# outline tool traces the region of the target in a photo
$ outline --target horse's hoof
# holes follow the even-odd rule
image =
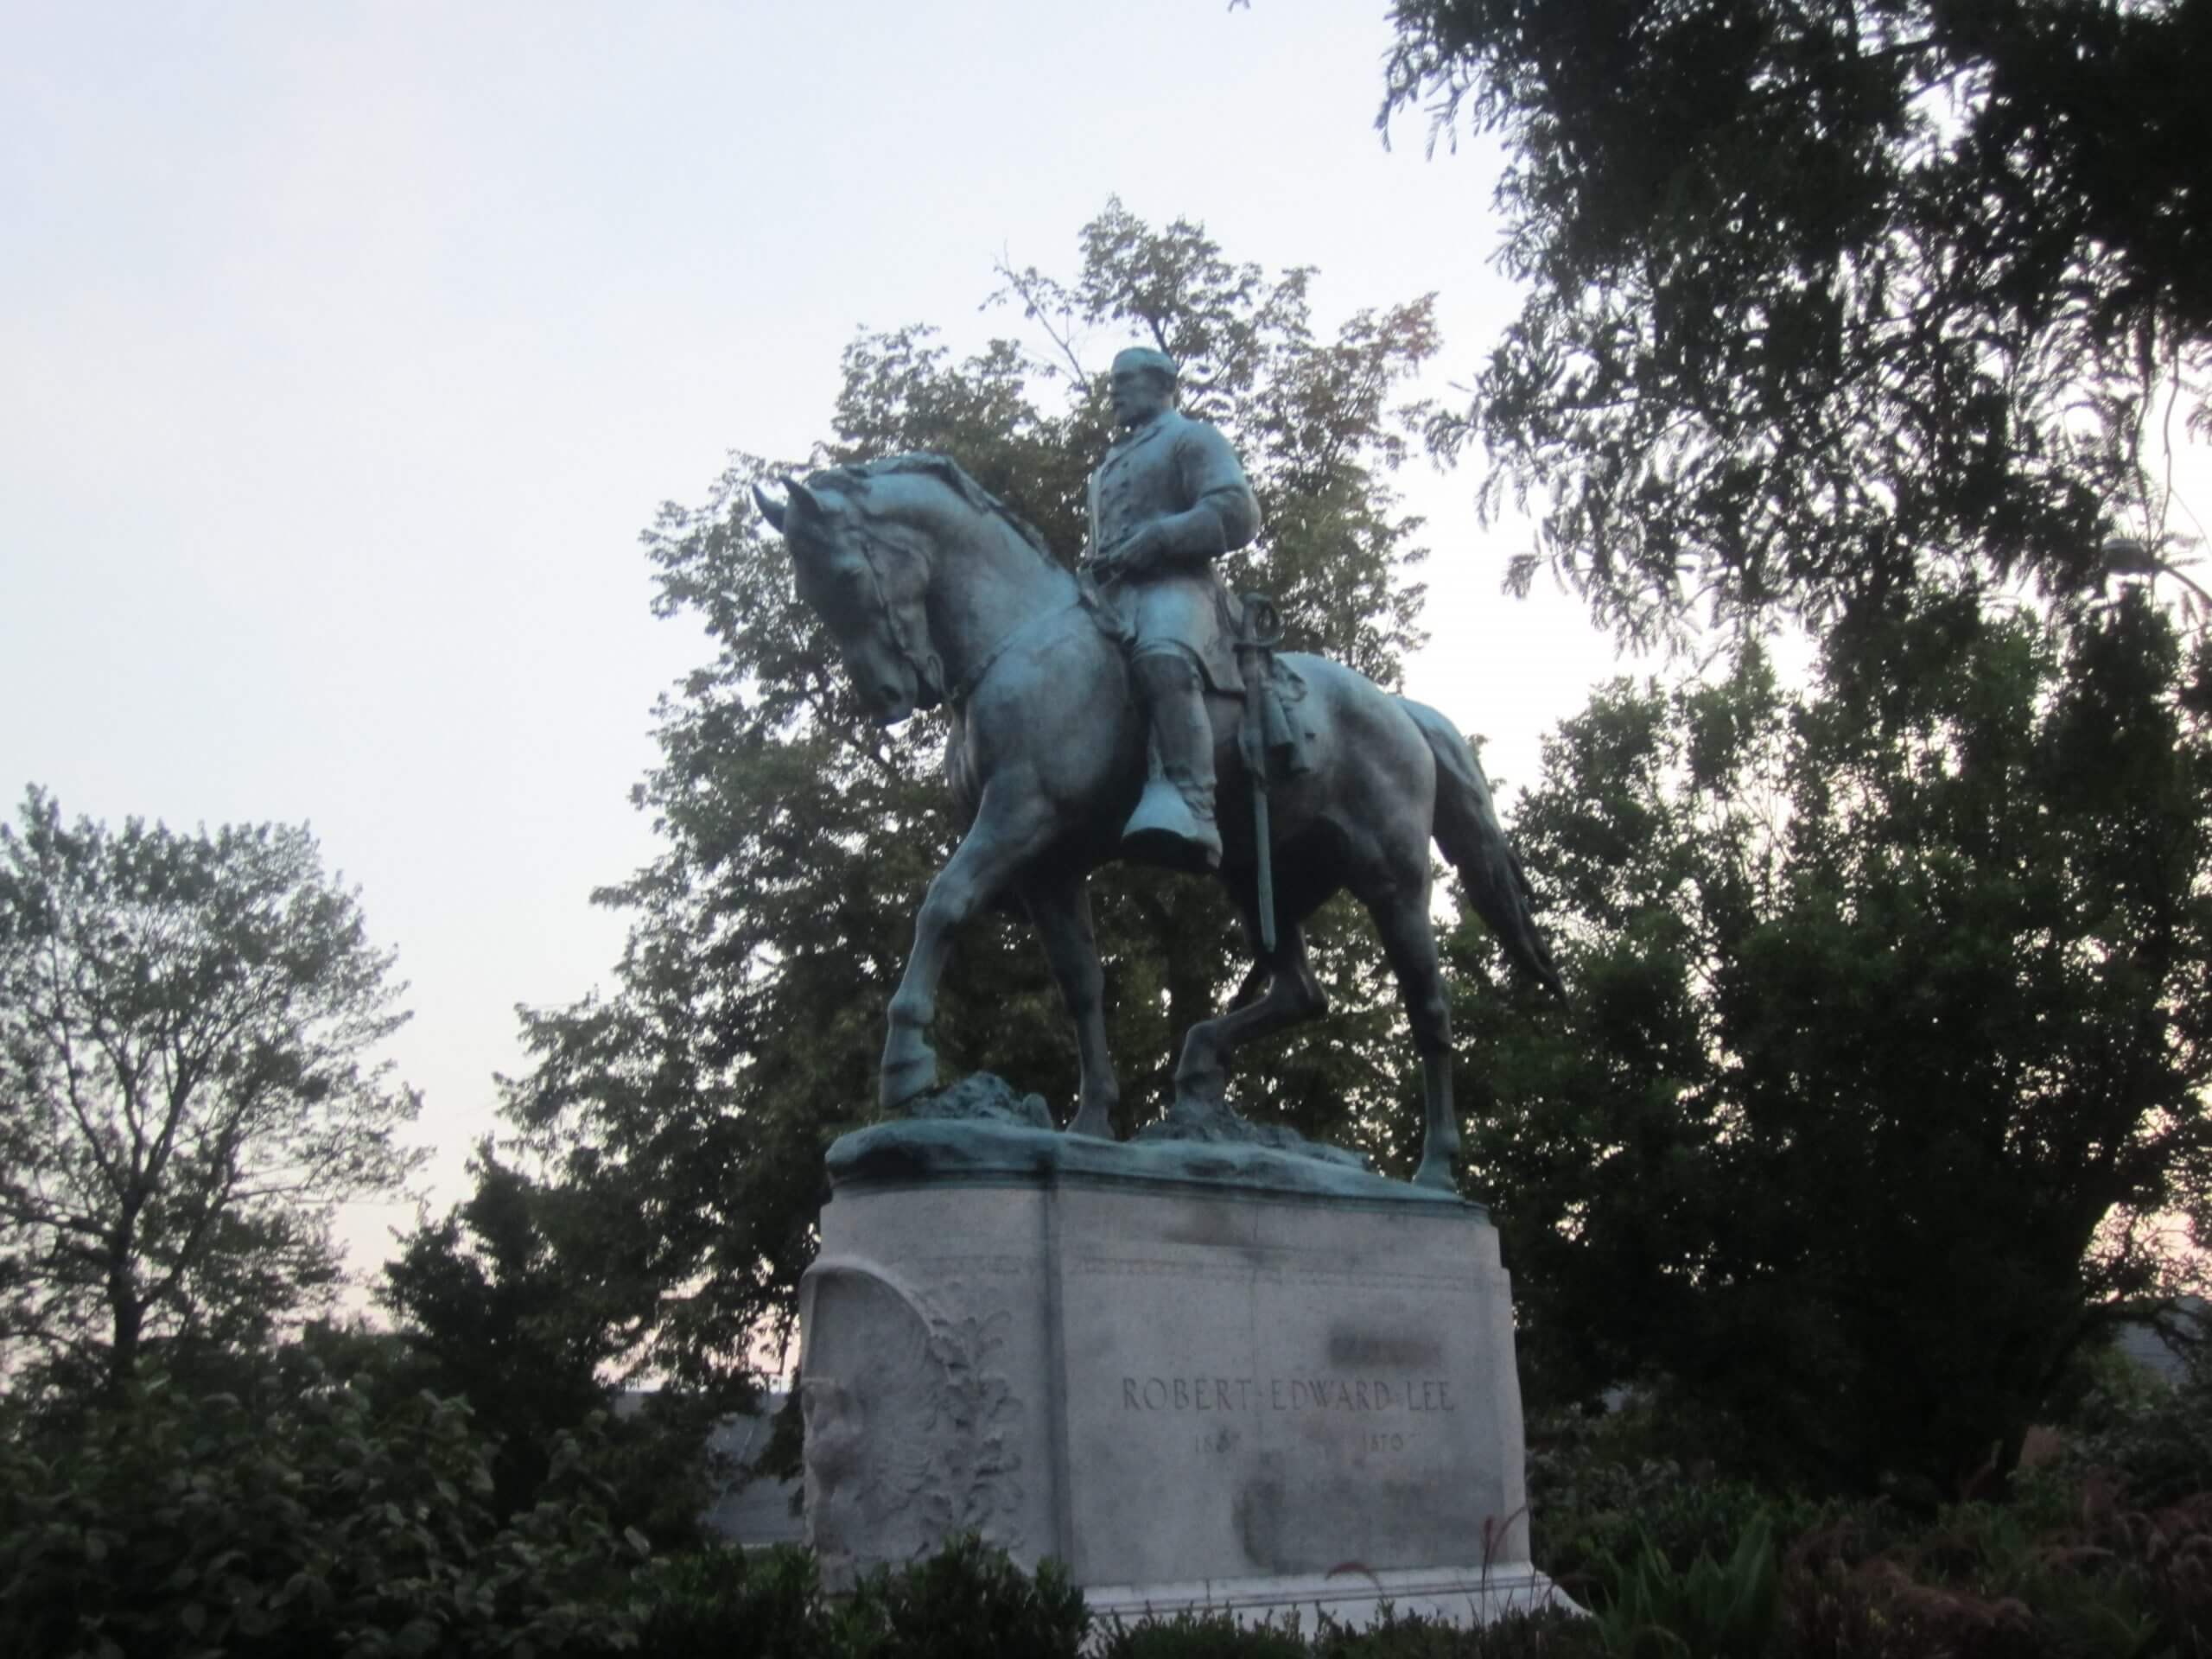
[[[1094,1103],[1083,1106],[1076,1117],[1067,1127],[1066,1133],[1112,1141],[1114,1138],[1109,1110],[1104,1104]]]
[[[1413,1185],[1457,1194],[1458,1187],[1450,1156],[1440,1156],[1433,1153],[1426,1154],[1413,1178]]]
[[[894,1058],[887,1054],[879,1079],[881,1107],[887,1111],[895,1110],[934,1089],[937,1083],[936,1057],[933,1051],[924,1046],[919,1052]]]

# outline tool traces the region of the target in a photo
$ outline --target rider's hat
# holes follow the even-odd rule
[[[1131,346],[1117,353],[1112,363],[1112,372],[1118,373],[1127,370],[1149,369],[1161,375],[1172,387],[1178,378],[1178,366],[1173,359],[1160,351],[1143,346]]]

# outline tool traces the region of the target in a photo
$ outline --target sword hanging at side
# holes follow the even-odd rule
[[[1273,601],[1263,594],[1248,594],[1242,596],[1242,614],[1235,644],[1238,666],[1244,684],[1245,703],[1237,740],[1240,758],[1252,785],[1258,920],[1262,951],[1271,957],[1276,944],[1268,795],[1268,751],[1266,704],[1274,651],[1283,637],[1280,615]]]

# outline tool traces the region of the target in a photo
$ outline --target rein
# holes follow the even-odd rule
[[[875,551],[879,538],[862,527],[855,537],[861,562],[868,572],[876,608],[883,619],[884,629],[902,660],[914,675],[918,687],[944,698],[942,658],[933,652],[918,652],[899,614],[885,596],[881,572]]]
[[[1018,624],[982,655],[977,662],[946,695],[946,699],[956,713],[961,711],[992,667],[1019,639],[1044,623],[1055,620],[1084,605],[1081,594],[1064,607],[1031,617]]]
[[[1085,610],[1100,631],[1117,641],[1125,641],[1126,630],[1088,573],[1076,573],[1077,593],[1065,605],[1039,613],[1016,624],[992,646],[950,689],[944,685],[942,658],[936,653],[918,651],[899,614],[887,600],[876,549],[881,538],[861,527],[855,537],[873,587],[874,603],[893,645],[921,685],[933,690],[957,714],[962,711],[992,668],[1016,642],[1030,632],[1074,610]]]

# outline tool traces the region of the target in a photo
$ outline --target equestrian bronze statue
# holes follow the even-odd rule
[[[1189,1031],[1175,1071],[1178,1100],[1218,1103],[1236,1047],[1320,1016],[1327,1003],[1306,963],[1301,923],[1333,893],[1348,888],[1372,914],[1409,1016],[1424,1074],[1425,1138],[1416,1182],[1449,1190],[1459,1139],[1452,1098],[1450,1020],[1430,914],[1432,838],[1465,880],[1474,906],[1515,962],[1557,993],[1560,982],[1531,918],[1526,879],[1503,834],[1486,778],[1462,736],[1442,715],[1322,658],[1274,651],[1269,607],[1230,610],[1214,563],[1257,534],[1259,512],[1237,459],[1219,431],[1173,409],[1174,366],[1161,354],[1136,349],[1116,359],[1113,405],[1124,432],[1090,480],[1090,540],[1078,575],[1055,562],[1036,532],[946,457],[908,454],[785,480],[783,501],[755,488],[760,510],[786,538],[800,594],[826,624],[861,698],[885,725],[941,704],[950,715],[950,776],[969,829],[922,904],[912,956],[890,1006],[880,1096],[894,1108],[936,1085],[935,1056],[926,1039],[952,932],[980,909],[1007,893],[1018,898],[1037,930],[1077,1027],[1081,1087],[1071,1133],[1108,1138],[1119,1088],[1105,1039],[1102,980],[1084,883],[1092,869],[1116,857],[1217,874],[1249,928],[1265,991]]]

